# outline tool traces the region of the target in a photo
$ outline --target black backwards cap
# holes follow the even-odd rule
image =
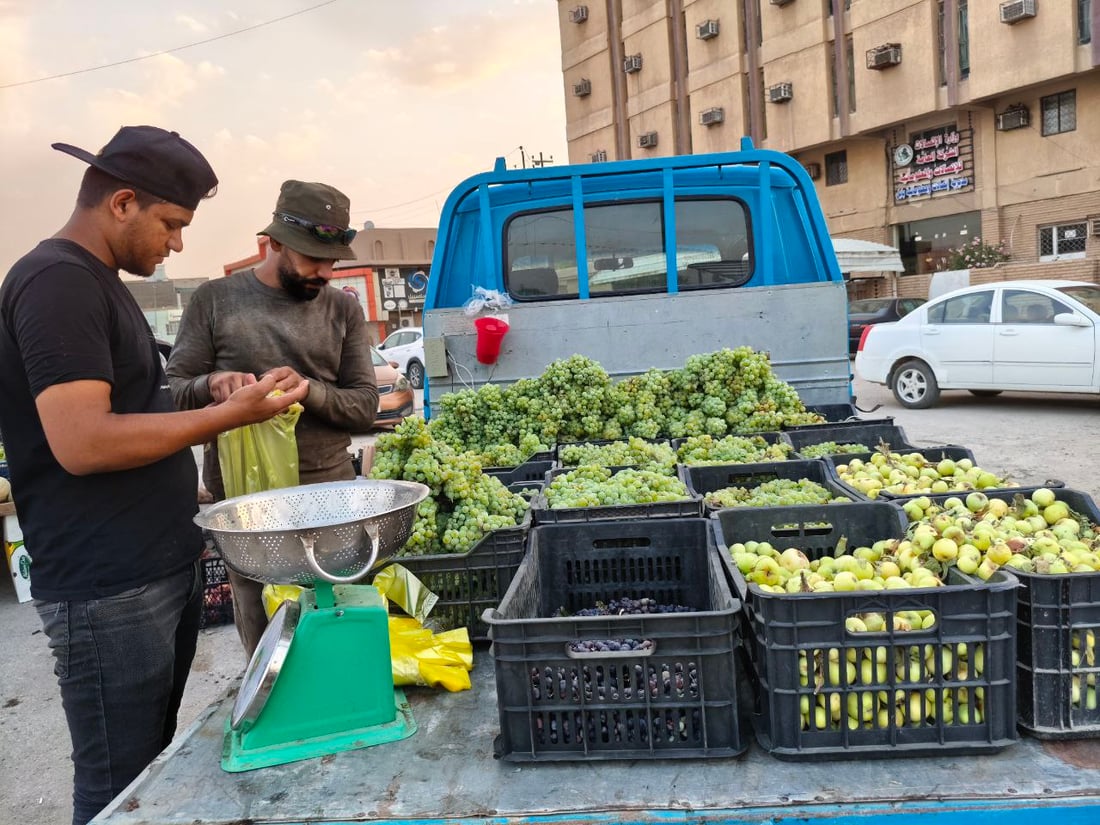
[[[218,179],[204,156],[191,144],[175,132],[170,132],[154,126],[123,126],[110,141],[96,154],[65,143],[53,143],[52,148],[73,156],[110,175],[143,190],[156,197],[193,211],[202,199],[212,195],[218,184]]]

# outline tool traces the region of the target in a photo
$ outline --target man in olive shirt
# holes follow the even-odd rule
[[[197,290],[182,317],[179,332],[166,370],[175,402],[182,409],[201,408],[270,373],[280,381],[295,375],[309,382],[296,430],[301,484],[354,479],[349,434],[366,432],[373,424],[379,403],[366,320],[358,303],[343,291],[327,286],[336,260],[356,258],[349,244],[356,232],[349,229],[350,203],[347,197],[329,185],[289,180],[283,183],[271,224],[260,233],[270,238],[270,251],[257,268],[207,282]],[[261,598],[262,585],[230,571],[236,626],[247,653],[251,657],[267,624]],[[215,443],[206,446],[203,465],[204,483],[218,501],[225,498]]]

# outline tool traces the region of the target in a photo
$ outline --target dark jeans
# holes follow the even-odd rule
[[[108,598],[79,602],[35,602],[55,660],[55,667],[73,747],[72,758],[74,766],[73,824],[83,825],[103,809],[169,744],[175,732],[179,707],[196,648],[202,604],[202,583],[198,561],[186,570]]]

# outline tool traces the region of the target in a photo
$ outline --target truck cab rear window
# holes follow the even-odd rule
[[[585,206],[584,214],[587,267],[583,274],[591,297],[667,291],[669,278],[665,248],[666,236],[660,201]],[[750,279],[752,271],[748,221],[744,204],[734,199],[689,199],[675,202],[677,289],[682,290],[740,286]],[[569,208],[518,215],[506,225],[505,285],[510,295],[519,301],[577,297],[579,289],[574,211]]]

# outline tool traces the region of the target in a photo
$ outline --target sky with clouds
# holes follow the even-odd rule
[[[268,223],[281,182],[289,178],[329,182],[351,197],[353,224],[371,220],[378,226],[435,226],[447,193],[466,176],[490,169],[497,155],[518,166],[523,151],[552,157],[559,165],[567,159],[557,4],[551,0],[173,0],[146,4],[127,0],[0,0],[0,279],[23,253],[59,229],[70,214],[84,164],[49,147],[60,140],[95,152],[123,125],[148,123],[177,131],[204,152],[221,180],[217,196],[200,205],[181,254],[170,256],[165,267],[170,278],[220,276],[222,264],[255,252],[255,233]]]

